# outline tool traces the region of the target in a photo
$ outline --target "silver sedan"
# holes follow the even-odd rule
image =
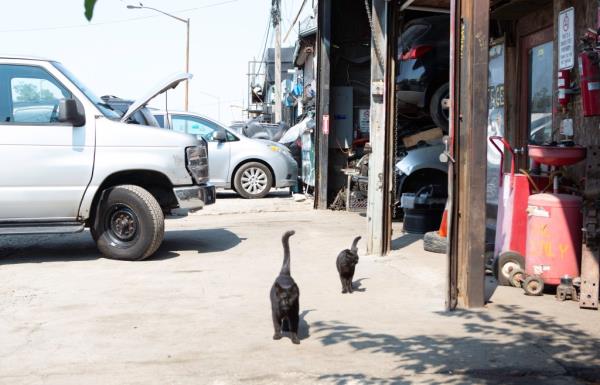
[[[218,187],[234,190],[244,198],[261,198],[266,196],[272,187],[281,188],[294,186],[297,182],[298,172],[297,164],[287,147],[275,142],[259,139],[252,139],[236,134],[221,124],[208,118],[194,113],[169,111],[168,115],[163,111],[152,111],[158,122],[162,127],[195,135],[204,139],[208,142],[208,147],[210,182]]]

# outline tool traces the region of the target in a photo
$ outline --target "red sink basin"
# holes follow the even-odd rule
[[[556,166],[567,166],[575,164],[585,159],[586,157],[586,148],[581,146],[562,147],[558,146],[550,146],[528,145],[528,156],[533,160],[541,164]]]

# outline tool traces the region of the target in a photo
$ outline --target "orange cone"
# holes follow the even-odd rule
[[[446,203],[446,206],[444,210],[439,230],[438,231],[439,236],[443,238],[446,238],[448,234],[448,220],[447,222],[448,214],[448,203]]]

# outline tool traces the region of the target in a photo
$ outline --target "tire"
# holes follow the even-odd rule
[[[438,230],[440,226],[444,209],[443,206],[439,208],[424,208],[404,209],[403,228],[405,232],[413,234],[424,234],[428,232]]]
[[[423,244],[424,250],[431,252],[438,253],[443,253],[443,254],[447,253],[447,248],[448,242],[447,238],[441,237],[436,230],[425,234],[423,239],[424,243]]]
[[[525,274],[523,270],[521,269],[515,269],[510,272],[509,280],[510,286],[516,287],[517,288],[521,288],[525,279]]]
[[[100,203],[97,216],[93,222],[92,236],[97,238],[97,246],[101,253],[108,258],[122,260],[143,260],[154,254],[164,239],[164,218],[162,210],[158,202],[147,190],[135,185],[120,185],[112,188],[105,193],[104,199]]]
[[[244,198],[249,199],[264,198],[269,192],[273,183],[273,177],[268,167],[261,163],[255,162],[248,162],[250,163],[243,164],[237,171],[234,177],[234,187],[238,194]]]
[[[500,254],[495,261],[494,268],[494,272],[498,281],[498,284],[502,286],[511,286],[510,280],[510,276],[511,272],[515,269],[525,270],[525,261],[523,256],[516,252],[509,251]]]
[[[540,296],[543,294],[544,286],[544,281],[538,276],[528,276],[524,281],[522,286],[524,290],[526,295],[533,296]]]
[[[433,94],[431,98],[429,108],[431,117],[433,121],[444,133],[448,133],[449,123],[449,109],[443,108],[442,103],[443,100],[449,98],[449,83],[445,83],[437,88]]]

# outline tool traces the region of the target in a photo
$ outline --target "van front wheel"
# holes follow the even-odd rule
[[[138,186],[132,185],[120,185],[112,188],[105,192],[104,200],[100,201],[92,232],[101,253],[108,258],[123,260],[142,260],[151,256],[158,248],[162,242],[164,235],[164,217],[160,205],[148,191]]]

